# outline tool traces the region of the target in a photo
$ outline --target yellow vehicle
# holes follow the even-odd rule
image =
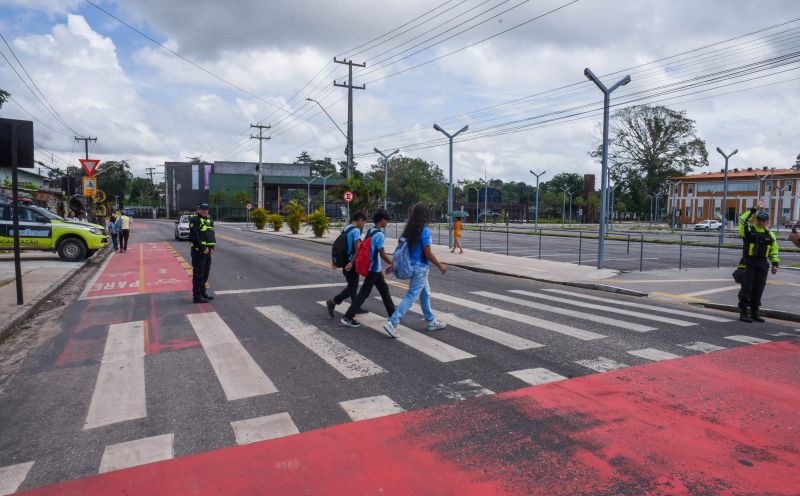
[[[46,251],[57,252],[61,259],[67,261],[79,261],[92,255],[98,250],[109,243],[109,239],[103,227],[99,225],[79,222],[71,222],[42,208],[28,205],[19,205],[19,232],[20,246],[22,250]],[[0,249],[13,249],[13,233],[12,206],[8,204],[0,204]]]

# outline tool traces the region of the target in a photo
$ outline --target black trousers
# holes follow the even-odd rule
[[[357,295],[359,276],[354,267],[349,271],[342,269],[347,285],[342,291],[333,298],[334,303],[337,305],[341,303],[346,299],[350,298],[352,303]]]
[[[387,316],[391,316],[395,310],[395,306],[390,295],[388,286],[383,276],[382,272],[370,272],[365,278],[360,290],[347,311],[345,317],[352,319],[371,293],[373,286],[377,288],[379,292],[384,305],[387,312]]]
[[[758,260],[746,258],[743,260],[747,266],[738,295],[738,305],[741,312],[746,313],[750,309],[755,312],[760,308],[762,295],[766,284],[770,266],[768,260]]]
[[[193,298],[199,298],[206,294],[206,289],[205,285],[208,279],[210,271],[212,255],[210,254],[204,254],[196,249],[192,248],[191,254],[192,266],[192,290]]]
[[[120,249],[123,251],[127,251],[128,242],[129,236],[129,230],[123,229],[122,231],[121,229],[120,245]]]

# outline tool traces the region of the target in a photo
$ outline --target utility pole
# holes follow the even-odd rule
[[[546,170],[538,174],[532,170],[528,171],[536,177],[536,186],[535,209],[535,229],[538,228],[539,208],[538,209],[539,203],[539,181],[540,177],[546,174]]]
[[[340,64],[348,66],[348,83],[338,83],[334,80],[333,84],[337,87],[343,87],[348,89],[348,125],[346,150],[347,154],[347,172],[346,176],[349,180],[354,166],[353,161],[353,145],[354,141],[353,134],[353,89],[365,89],[365,85],[357,86],[353,86],[353,66],[365,68],[367,63],[358,64],[346,59],[338,60],[334,56],[334,63]]]
[[[380,150],[374,147],[374,151],[382,156],[384,160],[384,210],[388,209],[387,208],[388,188],[388,169],[389,159],[395,154],[399,153],[399,149],[387,154]]]
[[[146,173],[150,176],[151,182],[153,186],[153,192],[155,192],[155,188],[154,175],[156,171],[156,167],[148,167],[150,168],[146,168]],[[152,194],[151,195],[151,203],[153,203],[154,202]]]
[[[270,125],[265,126],[260,124],[251,124],[250,128],[258,128],[258,136],[251,135],[251,139],[259,139],[259,160],[258,171],[257,204],[257,208],[261,209],[263,208],[262,173],[263,166],[262,153],[262,147],[263,141],[271,139],[271,137],[263,137],[263,129],[271,129]]]

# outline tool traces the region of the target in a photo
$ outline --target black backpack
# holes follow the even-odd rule
[[[350,232],[358,226],[350,225],[337,237],[332,246],[332,262],[335,267],[344,268],[350,260],[350,254],[348,250],[348,244],[347,240],[349,232]]]

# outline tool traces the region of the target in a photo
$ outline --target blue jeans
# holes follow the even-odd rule
[[[391,316],[389,320],[395,325],[399,324],[404,316],[419,297],[421,306],[425,320],[430,322],[435,320],[435,316],[431,308],[430,301],[430,291],[428,279],[429,271],[429,265],[414,266],[414,274],[410,280],[408,292],[395,311]]]
[[[118,233],[111,232],[110,235],[113,245],[115,252],[118,248]]]

